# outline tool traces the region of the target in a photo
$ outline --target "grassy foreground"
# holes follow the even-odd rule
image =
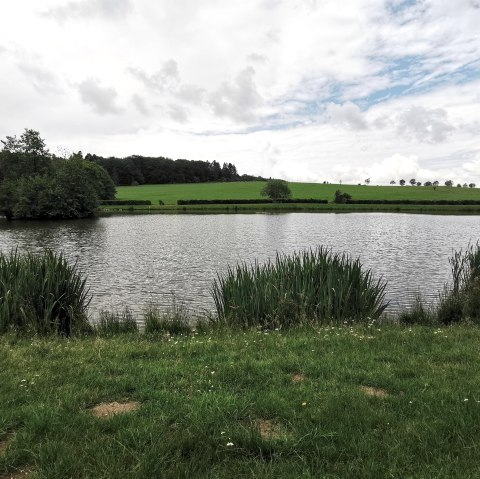
[[[372,324],[352,327],[327,327],[282,331],[206,332],[185,336],[117,336],[107,340],[96,337],[72,340],[50,339],[21,339],[11,336],[0,337],[0,478],[14,476],[16,470],[29,470],[29,478],[326,478],[480,478],[478,455],[480,431],[480,329],[460,324],[450,328],[406,327]],[[140,409],[111,417],[94,417],[91,408],[103,402],[138,401]]]

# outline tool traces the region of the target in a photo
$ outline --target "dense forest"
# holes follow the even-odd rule
[[[239,175],[235,166],[231,163],[225,163],[221,166],[217,161],[195,161],[183,159],[174,160],[163,157],[146,157],[134,155],[123,158],[110,157],[106,158],[92,154],[86,154],[85,160],[93,162],[105,168],[116,185],[123,186],[146,184],[185,183],[213,182],[218,181],[247,181],[264,180],[263,178],[249,175]]]

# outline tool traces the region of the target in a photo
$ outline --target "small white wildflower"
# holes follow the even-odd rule
[[[234,445],[234,443],[233,442],[229,442],[225,445],[228,447],[230,447]]]
[[[226,432],[225,431],[221,431],[221,435],[224,435]]]
[[[470,399],[466,398],[462,401],[466,402]]]

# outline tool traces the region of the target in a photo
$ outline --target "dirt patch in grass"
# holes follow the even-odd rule
[[[296,373],[292,375],[291,379],[293,383],[299,383],[304,381],[305,379],[305,375],[301,373]]]
[[[265,440],[279,439],[286,436],[282,430],[280,424],[279,424],[273,420],[267,419],[257,419],[255,422],[256,426],[260,432],[260,436]]]
[[[6,451],[7,448],[9,444],[12,440],[14,436],[14,434],[7,434],[6,436],[1,439],[0,440],[0,455],[3,455]],[[0,479],[3,479],[2,475],[1,477],[0,475]]]
[[[361,385],[359,388],[361,392],[368,396],[382,398],[386,398],[390,396],[390,394],[387,390],[380,388],[373,387],[369,386]]]
[[[23,479],[28,477],[32,472],[32,470],[27,468],[22,468],[24,469],[18,469],[18,470],[6,473],[0,474],[0,479]]]
[[[96,417],[101,418],[107,418],[117,414],[129,413],[139,409],[140,407],[140,403],[135,401],[130,401],[132,402],[118,403],[119,402],[103,403],[99,404],[90,410],[92,414]]]

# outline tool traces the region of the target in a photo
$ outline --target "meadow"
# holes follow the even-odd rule
[[[436,188],[420,186],[378,186],[302,183],[289,183],[293,198],[308,198],[333,200],[335,191],[340,190],[348,193],[356,200],[365,199],[380,200],[384,199],[393,200],[480,200],[480,188],[461,188],[440,186]],[[161,200],[167,205],[174,205],[178,199],[256,199],[262,198],[260,193],[265,183],[261,182],[225,182],[217,183],[170,184],[152,185],[127,186],[117,187],[117,199],[126,200],[150,200],[154,206]]]
[[[478,439],[480,432],[480,378],[478,374],[480,329],[466,325],[450,327],[395,326],[372,322],[364,325],[292,329],[288,331],[198,331],[187,335],[117,335],[106,339],[97,336],[73,339],[1,337],[0,400],[0,476],[32,479],[101,478],[356,478],[392,477],[413,478],[479,478]],[[115,410],[129,411],[110,416]]]

